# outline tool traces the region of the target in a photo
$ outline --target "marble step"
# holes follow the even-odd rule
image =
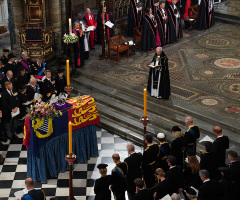
[[[92,80],[88,80],[84,77],[82,77],[76,81],[73,81],[72,84],[75,89],[74,93],[82,92],[80,93],[88,94],[94,97],[100,114],[101,121],[101,125],[108,130],[112,131],[133,141],[141,144],[142,142],[143,128],[142,124],[138,121],[142,113],[142,99],[136,97],[132,100],[129,95],[126,101],[124,94],[120,91],[105,85],[105,86],[99,83]],[[158,132],[162,132],[167,135],[169,142],[174,138],[170,133],[171,127],[174,125],[179,125],[183,131],[186,129],[183,122],[186,115],[180,113],[173,115],[169,117],[166,112],[164,115],[155,114],[157,113],[155,111],[149,108],[148,111],[148,115],[151,120],[151,124],[148,125],[147,130],[150,133],[155,137]],[[196,120],[197,124],[201,127],[201,138],[208,135],[214,139],[211,129],[213,125],[201,120]],[[230,147],[234,148],[239,145],[239,141],[235,141],[236,138],[231,138],[230,136],[231,143]],[[93,83],[99,87],[92,86]],[[150,107],[151,103],[148,103],[148,107]],[[233,135],[231,131],[231,136]]]

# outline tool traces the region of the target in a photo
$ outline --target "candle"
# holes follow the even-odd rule
[[[147,117],[147,91],[145,87],[144,92],[144,117]]]
[[[67,76],[67,86],[70,86],[70,72],[69,69],[70,71],[69,66],[69,60],[66,60]]]
[[[69,155],[73,154],[72,153],[72,124],[73,123],[69,122]]]
[[[72,34],[72,25],[71,18],[69,18],[69,35]]]

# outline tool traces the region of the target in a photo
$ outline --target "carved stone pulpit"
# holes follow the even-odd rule
[[[28,22],[23,23],[18,26],[19,30],[20,48],[21,51],[26,51],[33,61],[34,60],[38,57],[41,56],[43,57],[45,61],[47,61],[54,57],[53,46],[53,36],[52,27],[45,27],[43,21],[43,13],[42,6],[43,0],[24,0],[27,5],[28,17]]]

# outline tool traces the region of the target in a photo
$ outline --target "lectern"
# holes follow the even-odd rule
[[[52,27],[45,27],[43,21],[43,12],[42,8],[43,0],[24,0],[27,5],[28,18],[28,22],[23,23],[18,26],[19,30],[20,48],[21,51],[26,51],[33,61],[34,60],[40,56],[44,58],[45,61],[47,61],[54,57],[53,46],[53,36]]]

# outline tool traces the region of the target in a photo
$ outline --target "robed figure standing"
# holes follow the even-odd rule
[[[142,16],[142,5],[138,6],[137,0],[130,0],[129,8],[128,13],[128,19],[127,30],[127,34],[128,36],[132,36],[133,34],[133,30],[134,28],[139,26],[140,25],[140,21]]]
[[[180,15],[180,12],[176,5],[177,1],[178,0],[172,0],[172,2],[168,7],[168,16],[169,28],[168,43],[172,43],[177,42],[177,40],[183,37],[182,32],[182,27]]]
[[[91,27],[89,26],[95,27],[93,31],[90,31],[89,41],[90,47],[92,50],[95,46],[95,38],[97,25],[97,21],[95,19],[93,14],[91,14],[91,11],[88,7],[86,10],[86,14],[83,19],[86,23],[87,27]]]
[[[148,51],[156,48],[156,45],[161,45],[159,35],[155,33],[158,32],[156,28],[157,28],[157,23],[153,15],[152,14],[152,9],[150,8],[146,8],[145,16],[143,20],[142,30],[141,37],[141,50],[144,51]]]
[[[203,30],[211,27],[214,23],[214,13],[213,4],[213,0],[202,0],[200,4],[200,6],[197,19],[196,25],[196,29]]]
[[[74,27],[73,32],[79,39],[78,42],[74,43],[73,47],[74,49],[75,65],[77,68],[83,66],[85,62],[84,59],[84,53],[85,49],[84,44],[84,32],[81,28],[80,30],[80,23],[76,22],[74,24],[75,29]]]
[[[104,33],[103,26],[103,19],[102,6],[101,8],[98,12],[97,19],[97,42],[98,44],[102,44],[103,34]],[[111,33],[111,31],[109,27],[105,25],[105,32],[106,36],[106,40],[107,42],[110,37]],[[110,21],[110,18],[108,12],[106,11],[106,7],[104,4],[105,20],[105,24],[108,21]]]
[[[151,96],[157,97],[158,98],[169,99],[170,93],[170,82],[168,66],[168,59],[164,52],[163,52],[161,47],[158,47],[152,61],[151,65],[154,66],[159,66],[157,67],[150,67],[148,80],[148,84],[147,89],[149,93],[150,91]]]
[[[165,2],[162,2],[160,3],[160,7],[157,11],[156,18],[158,26],[158,31],[161,43],[161,46],[163,46],[167,43],[168,29],[168,23],[167,12],[165,8]]]

